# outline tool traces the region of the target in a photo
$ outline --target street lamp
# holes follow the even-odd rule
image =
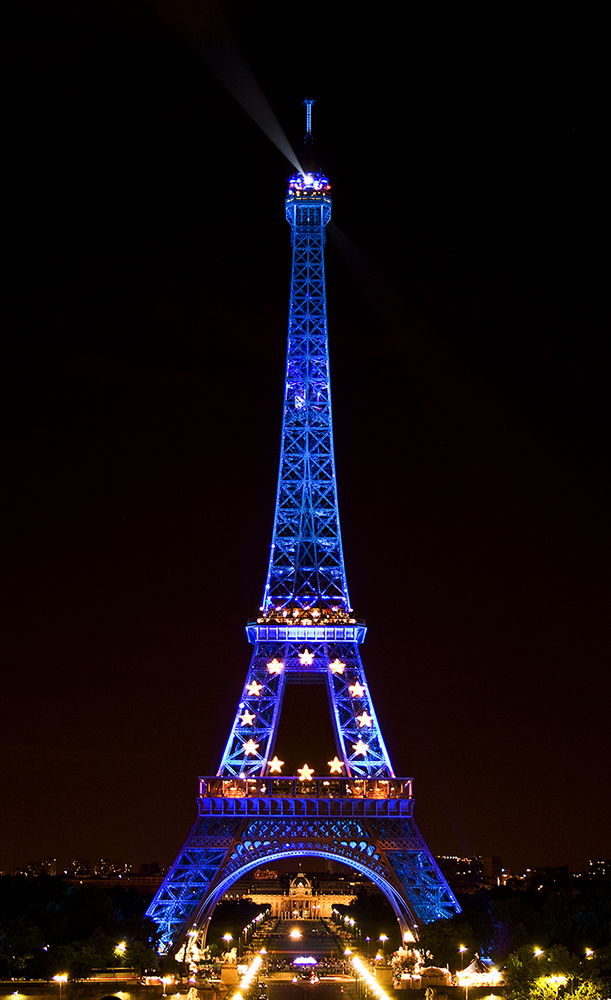
[[[370,943],[371,939],[370,937],[366,937],[367,951],[367,957],[369,961],[370,951]]]
[[[553,975],[549,977],[551,983],[555,988],[556,999],[558,997],[559,989],[560,985],[564,985],[567,981],[567,977],[563,975]]]
[[[355,995],[358,999],[359,978],[358,975],[358,971],[356,966],[353,962],[355,981]],[[344,953],[349,963],[353,953],[348,947],[344,952]]]
[[[166,986],[172,983],[172,977],[163,977],[162,979],[163,987],[163,991],[162,996],[166,996]]]
[[[539,978],[540,972],[540,959],[544,952],[541,948],[535,946],[534,951],[534,955],[537,961],[537,975]]]
[[[383,961],[385,962],[385,944],[388,939],[388,935],[383,934],[379,936],[379,940],[382,944]]]
[[[464,945],[460,945],[458,950],[461,956],[461,972],[463,971],[464,959],[464,954],[467,950],[467,949]]]
[[[59,986],[59,996],[60,1000],[61,1000],[61,996],[62,984],[66,983],[68,979],[68,974],[58,974],[53,977],[54,981],[58,982]]]

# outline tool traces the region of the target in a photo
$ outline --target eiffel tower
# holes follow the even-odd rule
[[[404,936],[417,933],[418,925],[459,912],[460,908],[414,822],[412,779],[395,777],[371,699],[359,651],[366,634],[365,623],[353,615],[348,592],[341,541],[333,445],[324,264],[325,228],[331,217],[331,190],[327,176],[307,169],[290,177],[285,205],[291,231],[293,252],[281,454],[271,552],[260,615],[245,626],[254,650],[230,735],[216,776],[200,778],[197,821],[147,912],[159,926],[162,951],[176,952],[191,934],[204,941],[212,910],[231,885],[253,869],[281,859],[308,856],[342,862],[371,879],[389,900]],[[317,776],[306,763],[295,776],[285,776],[276,741],[286,684],[326,685],[336,748],[326,776]],[[311,149],[312,100],[306,100],[306,154]]]

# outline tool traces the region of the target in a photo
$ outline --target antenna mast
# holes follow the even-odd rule
[[[312,107],[315,102],[315,99],[304,99],[303,103],[306,107],[306,139],[311,139],[312,135],[311,123],[312,113]]]

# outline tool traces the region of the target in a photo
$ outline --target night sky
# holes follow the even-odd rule
[[[292,166],[275,145],[274,115],[297,150],[304,132],[303,97],[316,97],[313,120],[318,159],[333,184],[333,222],[328,231],[327,281],[337,469],[346,567],[354,610],[370,627],[361,655],[395,772],[415,776],[416,820],[434,853],[498,854],[513,871],[544,864],[584,868],[590,857],[611,857],[608,596],[608,86],[598,40],[604,29],[575,10],[535,15],[520,5],[304,4],[122,0],[8,3],[4,16],[3,294],[1,543],[2,547],[0,787],[0,870],[46,856],[172,861],[194,821],[197,777],[217,770],[251,655],[243,627],[261,602],[272,528],[280,438],[291,253],[283,200]],[[288,745],[277,752],[310,761],[328,749]],[[303,738],[317,740],[315,719]]]

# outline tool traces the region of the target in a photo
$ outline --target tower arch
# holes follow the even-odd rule
[[[417,937],[417,920],[408,900],[402,894],[400,886],[393,884],[389,875],[383,876],[361,860],[354,859],[348,862],[345,855],[329,850],[306,849],[300,850],[299,858],[309,857],[350,864],[350,866],[368,878],[380,889],[392,908],[399,924],[402,940],[408,931]],[[277,849],[254,860],[249,860],[211,889],[195,914],[192,925],[183,927],[180,934],[175,939],[174,945],[178,950],[191,929],[198,929],[200,942],[205,945],[208,928],[216,905],[235,882],[241,879],[264,862],[269,863],[291,859],[295,857],[294,851],[286,849]]]

